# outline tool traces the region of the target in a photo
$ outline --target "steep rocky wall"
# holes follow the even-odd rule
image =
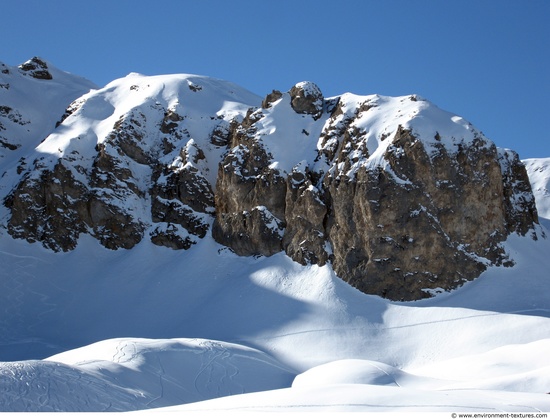
[[[445,143],[437,132],[429,139],[417,138],[411,130],[400,126],[392,133],[380,136],[386,150],[376,164],[368,164],[367,131],[358,126],[357,119],[377,106],[366,102],[344,115],[344,105],[327,99],[321,106],[318,97],[311,97],[309,105],[302,99],[305,95],[295,86],[289,93],[291,106],[298,113],[305,113],[318,120],[323,109],[327,114],[318,144],[318,155],[315,162],[300,162],[287,174],[270,168],[275,158],[260,145],[266,140],[257,135],[256,128],[271,106],[284,95],[275,91],[264,100],[263,109],[257,110],[236,129],[231,140],[232,148],[220,166],[216,199],[217,218],[214,223],[214,238],[242,255],[270,255],[282,249],[297,262],[325,264],[330,261],[337,274],[359,290],[397,300],[424,298],[436,289],[452,289],[479,276],[490,264],[513,265],[500,244],[512,232],[526,234],[538,222],[534,201],[529,193],[525,171],[517,157],[501,151],[479,133],[474,133],[473,139],[453,138],[452,147]],[[249,214],[260,206],[269,211],[269,216],[252,222]],[[275,222],[278,228],[266,235],[267,225]]]
[[[360,170],[353,179],[331,176],[326,177],[324,185],[329,195],[331,211],[328,232],[334,252],[334,270],[359,289],[395,299],[422,298],[426,289],[440,288],[449,289],[478,276],[487,267],[479,258],[484,258],[493,263],[502,263],[506,256],[498,244],[507,236],[505,206],[502,177],[495,146],[481,142],[474,143],[474,149],[461,150],[454,156],[441,149],[434,159],[429,158],[421,142],[404,129],[398,129],[385,155],[390,171],[380,167]]]

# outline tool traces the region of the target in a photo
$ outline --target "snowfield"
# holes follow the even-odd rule
[[[145,243],[130,251],[107,251],[90,238],[83,238],[75,251],[59,255],[4,235],[0,241],[0,290],[3,312],[1,319],[0,374],[0,406],[3,411],[114,411],[159,408],[174,410],[233,410],[286,411],[307,410],[370,411],[400,410],[451,411],[550,411],[550,363],[550,335],[548,269],[549,240],[512,237],[506,246],[518,264],[512,268],[491,268],[478,279],[457,290],[418,302],[398,303],[360,293],[336,277],[328,267],[300,266],[281,253],[269,258],[244,258],[236,256],[209,239],[182,253]]]
[[[540,217],[535,239],[512,234],[504,244],[514,267],[491,267],[477,279],[452,292],[433,290],[433,298],[412,302],[394,302],[357,291],[335,275],[330,266],[301,266],[282,253],[269,257],[239,257],[207,236],[188,250],[172,250],[144,240],[130,250],[108,250],[83,233],[75,250],[56,254],[39,244],[14,239],[5,231],[10,210],[0,205],[0,412],[85,411],[170,411],[279,412],[334,411],[359,412],[400,411],[494,412],[550,412],[550,204],[550,159],[531,159],[526,161]],[[21,141],[11,155],[5,149],[0,155],[0,199],[17,184],[17,160],[22,156],[47,156],[43,164],[52,164],[78,149],[82,162],[92,158],[97,142],[105,138],[115,122],[144,102],[154,114],[156,101],[186,117],[189,137],[184,145],[190,154],[199,141],[212,166],[201,168],[211,183],[215,178],[221,149],[204,144],[207,134],[220,122],[215,118],[243,115],[249,103],[261,104],[260,97],[229,83],[201,76],[181,75],[151,77],[133,74],[99,89],[88,82],[52,68],[54,78],[65,80],[67,89],[56,90],[60,96],[52,96],[45,90],[24,115],[11,110],[5,134]],[[410,128],[433,139],[432,119],[446,128],[444,140],[452,145],[455,136],[480,135],[470,124],[415,97],[390,98],[372,95],[371,102],[396,102],[390,111],[408,121],[414,113]],[[302,161],[312,159],[312,149],[304,142],[297,146],[284,142],[297,132],[305,140],[319,134],[323,121],[303,127],[304,117],[288,113],[289,126],[277,127],[267,117],[257,135],[269,134],[278,140],[270,145],[276,166],[285,171],[298,170]],[[402,121],[388,114],[373,130],[367,145],[375,161],[384,151],[375,138]],[[37,81],[3,65],[18,77],[8,92],[22,109],[28,103],[18,90]],[[51,132],[65,105],[83,94],[91,100],[74,102],[74,113],[37,147],[32,141]],[[194,98],[196,108],[186,107],[175,98]],[[178,149],[169,156],[176,168],[182,161]],[[366,98],[348,94],[342,96],[348,104]],[[40,113],[46,97],[53,104],[49,113]],[[37,120],[29,132],[21,120]]]

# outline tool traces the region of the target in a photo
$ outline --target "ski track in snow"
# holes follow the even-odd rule
[[[0,250],[3,259],[8,260],[2,262],[3,268],[0,272],[0,293],[5,296],[5,300],[8,304],[3,307],[4,314],[0,319],[0,335],[2,343],[6,345],[29,342],[29,336],[35,336],[40,327],[47,322],[46,315],[57,310],[57,304],[51,300],[50,296],[37,290],[35,283],[39,281],[57,289],[63,291],[48,278],[37,278],[33,272],[40,272],[39,265],[50,265],[50,263],[40,258],[29,256],[18,255]],[[29,296],[36,296],[38,301],[32,307],[40,309],[29,315],[28,310],[28,302]],[[10,261],[14,264],[10,268]]]
[[[394,375],[389,373],[383,369],[379,366],[371,362],[367,361],[367,362],[375,368],[380,371],[393,381],[396,385],[397,387],[401,387],[401,386],[397,381]]]
[[[367,326],[351,327],[338,327],[318,329],[311,329],[281,334],[271,335],[265,335],[264,338],[268,340],[288,337],[290,336],[310,334],[343,331],[363,331],[369,329],[375,331],[382,331],[389,330],[404,329],[441,323],[449,323],[485,317],[500,317],[509,314],[528,314],[536,312],[550,313],[550,310],[546,309],[534,309],[532,310],[520,310],[514,311],[492,312],[460,317],[422,322],[393,326],[374,325],[369,328]],[[240,340],[239,342],[244,344],[248,341]]]
[[[143,357],[146,361],[145,372],[155,379],[153,387],[149,389],[148,394],[144,396],[146,400],[145,406],[149,408],[164,406],[167,388],[173,393],[175,389],[183,394],[188,394],[194,399],[210,399],[214,397],[226,396],[228,387],[231,394],[240,394],[246,391],[245,387],[235,379],[240,373],[239,369],[232,360],[233,355],[231,351],[219,342],[209,341],[200,341],[197,347],[183,349],[183,353],[189,352],[199,357],[197,362],[198,370],[193,380],[195,394],[181,384],[177,378],[172,377],[170,371],[166,369],[162,357],[166,350],[158,352],[150,352],[154,347],[149,348],[148,344],[140,343],[140,348],[137,347],[135,341],[128,339],[123,339],[116,345],[111,359],[113,363],[130,367],[135,363],[142,364],[136,358]],[[76,362],[75,366],[82,367],[88,365],[92,365],[97,361],[90,360]],[[182,353],[180,349],[176,352]]]
[[[165,393],[164,384],[165,376],[166,372],[163,366],[159,356],[157,355],[155,359],[159,369],[158,374],[159,392],[158,396],[154,397],[148,402],[146,404],[147,407],[150,407],[155,403],[164,398]]]
[[[238,369],[231,361],[231,353],[222,345],[216,342],[205,341],[200,343],[201,350],[201,365],[197,374],[194,380],[194,386],[197,392],[206,397],[214,393],[221,396],[220,388],[220,384],[227,382],[231,385],[240,389],[239,393],[244,393],[245,389],[233,379],[238,375]],[[229,372],[230,368],[234,371]]]
[[[75,369],[64,368],[61,372],[57,363],[49,363],[47,370],[30,365],[25,366],[22,362],[11,365],[11,369],[8,373],[15,382],[11,385],[19,389],[16,399],[5,400],[5,396],[0,395],[0,406],[18,406],[18,411],[52,411],[67,410],[67,400],[70,405],[89,407],[96,411],[100,410],[109,411],[112,405],[108,397],[103,397],[107,401],[101,402],[102,397],[93,397],[96,395],[90,395],[86,390],[95,388],[99,390],[99,395],[107,396],[109,388],[98,388],[97,382],[89,377],[85,376]],[[5,378],[6,374],[0,363],[0,370]],[[13,396],[13,391],[8,394]],[[57,379],[63,376],[63,380]]]
[[[17,341],[19,336],[32,336],[32,326],[27,323],[24,314],[26,301],[23,298],[29,293],[38,294],[28,286],[29,282],[37,277],[29,272],[36,264],[39,259],[31,257],[23,257],[9,254],[5,252],[0,253],[11,256],[16,256],[14,263],[15,267],[9,270],[9,262],[7,265],[8,269],[2,270],[1,274],[3,279],[0,283],[0,292],[6,296],[6,301],[11,303],[4,308],[5,315],[0,320],[0,332],[3,337],[3,341],[12,343]],[[46,302],[47,296],[42,296],[46,298],[41,300],[42,304]],[[12,272],[11,276],[5,272]],[[9,323],[4,319],[11,320]]]
[[[115,354],[113,356],[112,361],[119,364],[125,362],[130,362],[134,360],[137,355],[137,350],[134,342],[131,343],[131,350],[129,358],[128,355],[127,349],[129,345],[126,340],[124,340],[117,345]]]

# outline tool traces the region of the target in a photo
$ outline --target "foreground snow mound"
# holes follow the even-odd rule
[[[545,394],[550,390],[550,359],[546,356],[550,351],[550,339],[542,339],[537,341],[516,345],[504,345],[493,350],[478,354],[454,358],[424,366],[413,371],[419,374],[426,374],[441,380],[456,379],[456,384],[443,386],[443,388],[483,389],[492,390],[502,390],[514,392],[527,392]]]
[[[268,390],[288,386],[295,375],[291,370],[264,353],[244,346],[202,339],[181,339],[159,340],[135,339],[112,339],[60,354],[43,361],[0,363],[0,411],[125,411],[150,408],[198,401],[235,394]]]
[[[444,361],[432,363],[419,368],[412,368],[410,372],[376,361],[353,359],[335,361],[315,367],[297,376],[293,381],[292,388],[307,388],[343,384],[358,384],[378,386],[390,386],[428,390],[456,390],[467,389],[504,391],[522,393],[536,393],[544,395],[550,387],[550,360],[544,356],[550,349],[550,338],[518,345],[504,345],[496,349],[473,355],[451,358]]]
[[[544,390],[550,388],[550,362],[540,355],[550,350],[550,339],[517,347],[506,347],[481,355],[457,359],[433,365],[423,370],[431,375],[412,374],[386,364],[369,360],[349,359],[337,361],[315,367],[297,376],[293,383],[292,388],[231,397],[164,409],[168,411],[202,411],[225,410],[260,411],[370,411],[434,411],[457,412],[478,411],[537,412],[550,410],[550,400]],[[531,372],[518,374],[518,370]]]
[[[292,388],[307,388],[321,386],[344,384],[359,384],[379,386],[385,386],[408,387],[424,389],[434,389],[442,386],[444,382],[440,380],[417,376],[407,373],[400,369],[380,362],[366,360],[352,359],[345,359],[321,365],[313,368],[297,376],[293,381]]]

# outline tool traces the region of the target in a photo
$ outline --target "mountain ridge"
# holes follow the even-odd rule
[[[270,255],[283,251],[300,263],[331,264],[339,276],[362,291],[394,299],[418,299],[431,295],[433,289],[450,289],[475,278],[491,264],[513,264],[500,245],[512,231],[536,236],[538,217],[527,173],[515,152],[499,149],[471,124],[417,96],[390,97],[346,94],[327,99],[313,82],[299,82],[287,92],[274,91],[262,99],[230,82],[194,75],[143,76],[135,73],[84,94],[67,107],[52,133],[31,152],[22,156],[6,178],[12,180],[2,201],[8,209],[3,215],[10,236],[38,242],[55,251],[73,250],[80,234],[91,234],[109,249],[131,248],[144,239],[175,249],[188,249],[208,234],[240,255]],[[38,58],[28,62],[39,69],[39,81],[47,83],[47,64]],[[426,257],[435,252],[439,260]]]

